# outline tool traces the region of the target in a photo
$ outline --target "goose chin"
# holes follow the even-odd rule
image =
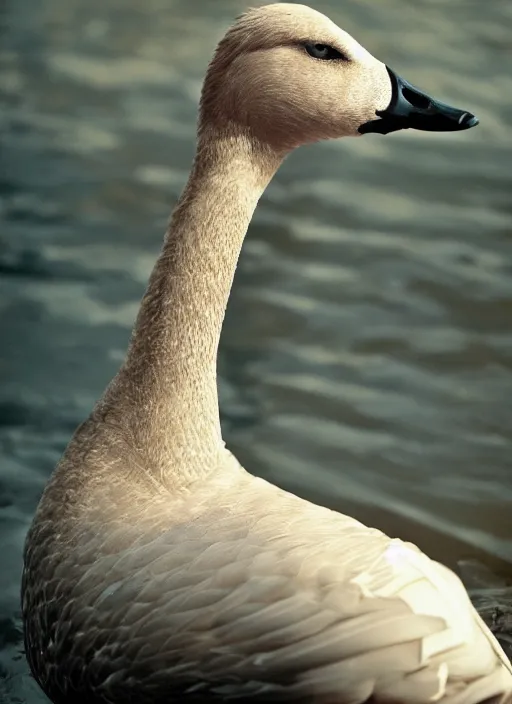
[[[479,124],[478,118],[470,112],[453,107],[436,100],[406,81],[386,66],[390,78],[392,89],[392,96],[388,107],[383,110],[376,111],[377,119],[366,122],[357,129],[360,134],[373,133],[387,134],[398,130],[410,128],[425,131],[435,131],[442,132],[466,130]]]

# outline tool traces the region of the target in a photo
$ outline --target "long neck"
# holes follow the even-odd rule
[[[242,137],[204,137],[199,144],[191,175],[172,217],[162,250],[153,271],[138,315],[126,361],[105,398],[107,405],[110,397],[120,413],[124,427],[129,429],[133,441],[156,479],[171,487],[186,483],[211,471],[224,447],[221,436],[216,379],[217,350],[227,303],[242,243],[258,200],[279,164],[278,157],[264,152]]]

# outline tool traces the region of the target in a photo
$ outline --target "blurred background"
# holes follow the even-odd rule
[[[402,133],[322,144],[300,150],[284,164],[262,200],[246,240],[224,329],[219,363],[221,400],[226,441],[249,470],[300,494],[413,541],[452,567],[461,558],[476,558],[505,576],[512,574],[512,140],[512,4],[503,0],[342,0],[315,0],[314,4],[407,79],[448,102],[477,113],[481,126],[458,134]],[[161,244],[168,215],[185,183],[194,148],[196,110],[203,74],[216,43],[233,17],[247,7],[243,0],[3,0],[0,11],[1,172],[0,295],[0,701],[36,704],[46,701],[26,674],[19,617],[19,588],[23,539],[45,482],[78,423],[85,417],[122,360],[144,286]],[[491,617],[498,623],[504,612],[494,610]]]

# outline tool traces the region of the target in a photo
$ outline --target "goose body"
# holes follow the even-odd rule
[[[416,127],[422,129],[460,129],[477,124],[473,115],[432,101],[397,76],[324,16],[305,6],[282,3],[252,10],[239,19],[221,42],[207,73],[201,102],[197,153],[189,180],[177,206],[143,300],[125,363],[86,421],[77,430],[45,490],[26,541],[22,596],[26,651],[33,674],[54,704],[158,704],[222,702],[290,702],[306,704],[427,704],[473,704],[512,701],[512,668],[498,643],[476,613],[458,577],[414,547],[348,517],[308,502],[246,472],[225,446],[220,431],[216,383],[216,357],[222,322],[241,245],[258,199],[287,153],[301,144],[321,139]]]

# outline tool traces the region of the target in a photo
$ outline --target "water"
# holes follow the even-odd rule
[[[406,0],[347,0],[342,4],[320,0],[315,4],[408,79],[445,100],[475,112],[482,121],[477,129],[454,135],[407,133],[320,145],[297,152],[284,165],[262,201],[246,242],[224,331],[220,361],[221,395],[226,439],[247,468],[297,492],[414,541],[450,565],[463,556],[478,556],[496,569],[512,572],[512,246],[511,231],[512,5],[502,0],[418,0],[413,6]],[[4,0],[1,13],[2,170],[1,174],[0,289],[0,507],[2,568],[0,572],[0,700],[8,702],[43,702],[22,658],[18,600],[22,542],[42,487],[69,438],[121,361],[142,291],[159,248],[168,213],[183,186],[193,152],[195,110],[206,62],[230,19],[245,7],[239,0],[145,0]]]

